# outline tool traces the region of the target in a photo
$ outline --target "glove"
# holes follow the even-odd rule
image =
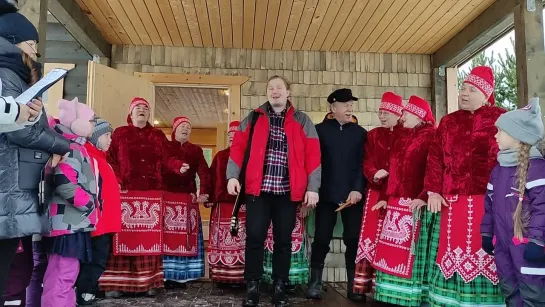
[[[494,255],[494,248],[493,241],[493,237],[487,236],[482,236],[482,249],[489,255]]]
[[[526,245],[524,253],[524,258],[529,261],[538,261],[540,262],[545,261],[545,247],[537,244],[533,242],[530,242]]]

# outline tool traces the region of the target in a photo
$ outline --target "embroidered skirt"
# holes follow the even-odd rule
[[[163,256],[164,275],[164,279],[168,281],[174,281],[182,283],[201,278],[205,276],[205,268],[204,257],[205,253],[204,248],[204,243],[202,227],[202,223],[199,217],[198,249],[198,255],[191,257],[169,256]]]
[[[304,239],[301,248],[296,253],[292,253],[291,259],[291,263],[289,273],[289,281],[290,285],[302,285],[308,283],[309,275],[309,267],[307,251],[306,246],[308,243],[306,239]],[[270,284],[274,282],[272,278],[272,265],[273,253],[265,249],[264,258],[264,270],[263,281]]]
[[[429,237],[435,220],[435,216],[424,208],[421,217],[421,221],[420,234],[415,248],[415,252],[411,278],[404,278],[391,275],[377,270],[376,275],[376,286],[374,296],[375,300],[395,305],[417,307],[424,303],[428,302],[428,277],[433,262],[429,261],[429,257],[428,252],[430,243],[437,246],[438,238]]]
[[[163,272],[162,256],[115,256],[111,254],[107,260],[106,269],[99,280],[99,288],[103,291],[118,291],[130,293],[139,293],[146,292],[151,289],[163,287],[163,281],[164,277]]]
[[[437,214],[431,228],[429,254],[427,261],[432,264],[428,274],[429,278],[429,300],[430,306],[452,307],[473,306],[487,306],[485,307],[505,306],[505,300],[498,286],[492,284],[487,278],[481,275],[467,284],[456,272],[450,279],[445,279],[442,271],[436,263],[437,254],[439,249],[440,225],[441,216]]]

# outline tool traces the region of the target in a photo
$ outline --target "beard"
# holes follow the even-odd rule
[[[270,102],[272,107],[277,107],[277,108],[286,106],[287,102],[288,101],[272,101],[274,102]]]

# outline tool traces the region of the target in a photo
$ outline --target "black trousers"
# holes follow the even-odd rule
[[[0,240],[0,295],[4,294],[7,283],[11,264],[14,256],[15,256],[20,240],[20,238],[14,238],[12,239]]]
[[[338,204],[327,202],[320,202],[316,208],[315,223],[315,229],[314,240],[312,244],[311,264],[311,268],[323,268],[325,259],[330,250],[329,245],[332,238],[337,219],[337,213],[334,211],[338,208]],[[341,214],[343,225],[343,240],[346,247],[345,258],[347,271],[353,271],[355,268],[355,261],[363,212],[363,201],[342,210]]]
[[[297,204],[291,201],[289,195],[275,195],[263,193],[259,197],[251,196],[246,196],[246,239],[245,256],[246,260],[244,276],[246,280],[261,280],[263,273],[264,249],[264,245],[271,220],[273,225],[273,232],[274,246],[272,276],[274,280],[289,281],[289,272],[291,261],[291,254],[292,232],[295,226],[296,218],[296,210]]]
[[[88,293],[91,294],[95,294],[98,290],[98,281],[106,267],[106,262],[110,252],[110,247],[112,238],[110,234],[107,234],[92,238],[91,242],[92,248],[92,261],[89,263],[80,263],[80,270],[76,284],[78,294]]]

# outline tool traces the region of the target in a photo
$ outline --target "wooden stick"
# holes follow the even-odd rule
[[[336,209],[335,212],[338,212],[351,205],[352,205],[351,203],[347,202],[343,203],[339,206],[340,207]]]

